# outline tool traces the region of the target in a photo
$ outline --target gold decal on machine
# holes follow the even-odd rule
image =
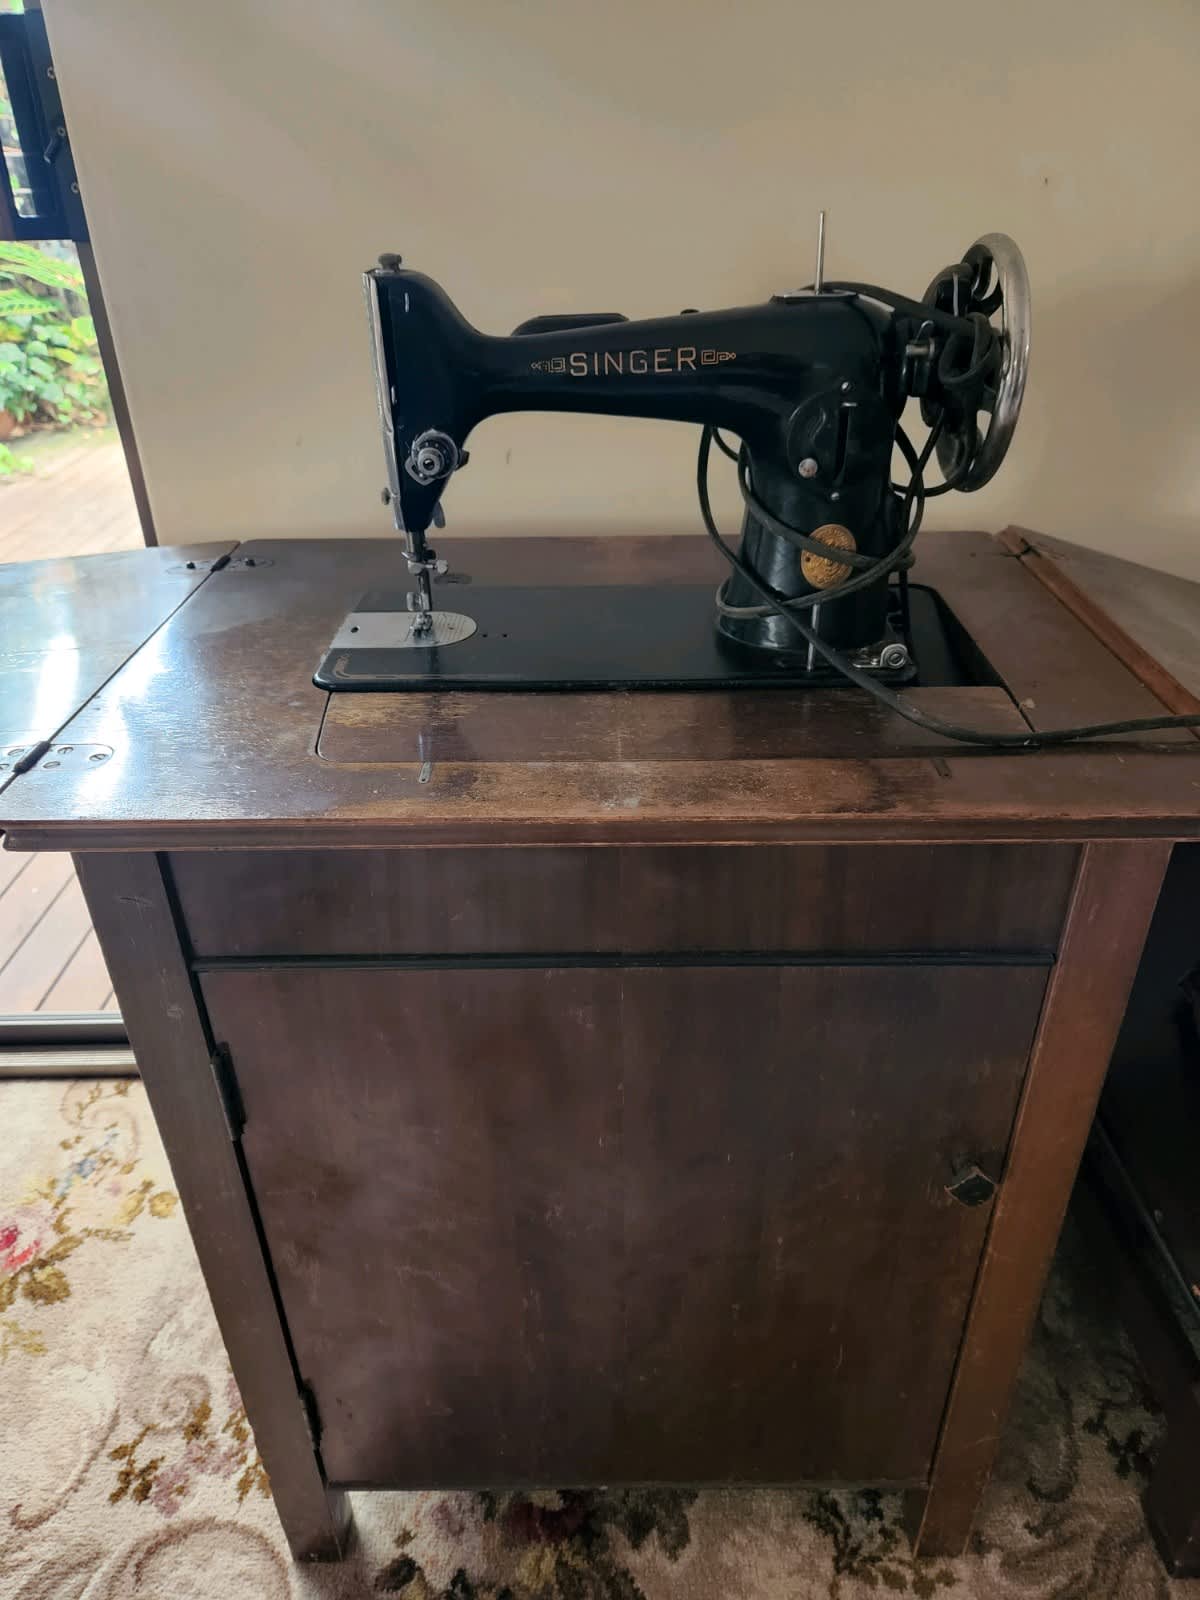
[[[623,375],[667,374],[682,371],[696,371],[698,367],[710,367],[736,360],[736,352],[711,348],[699,349],[694,346],[674,346],[612,351],[576,351],[532,361],[529,368],[535,372],[576,377]]]

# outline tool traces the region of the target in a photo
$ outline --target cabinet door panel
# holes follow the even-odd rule
[[[317,1396],[326,1471],[335,1482],[404,1486],[663,1481],[920,1481],[927,1472],[990,1208],[964,1208],[944,1190],[955,1160],[968,1156],[998,1175],[1045,982],[1043,967],[861,965],[428,970],[379,967],[221,969],[201,979],[216,1037],[229,1046],[246,1114],[244,1150],[301,1372]]]

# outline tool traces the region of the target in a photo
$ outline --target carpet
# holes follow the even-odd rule
[[[1200,1586],[1168,1582],[1147,1538],[1138,1499],[1158,1427],[1136,1365],[1077,1246],[1061,1249],[973,1547],[964,1559],[913,1563],[893,1498],[873,1493],[648,1491],[522,1494],[421,1493],[354,1497],[359,1540],[341,1567],[293,1567],[274,1516],[267,1482],[214,1322],[162,1149],[140,1085],[126,1082],[8,1083],[0,1083],[0,1591],[3,1600],[336,1600],[383,1595],[413,1600],[796,1600],[894,1595],[983,1600],[1130,1600],[1200,1594]]]

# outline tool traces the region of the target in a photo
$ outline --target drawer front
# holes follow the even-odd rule
[[[943,845],[937,846],[578,847],[320,852],[176,853],[170,862],[193,949],[201,957],[623,953],[668,951],[929,952],[958,951],[1041,952],[1055,949],[1078,858],[1072,845]]]
[[[325,1470],[336,1483],[387,1486],[676,1481],[921,1481],[928,1471],[990,1212],[952,1200],[945,1185],[964,1156],[999,1174],[1047,971],[1004,965],[604,967],[560,968],[228,967],[200,979],[216,1039],[227,1045],[245,1113],[243,1148],[301,1375],[317,1397]]]

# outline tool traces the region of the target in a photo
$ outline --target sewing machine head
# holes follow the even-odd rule
[[[613,313],[533,318],[502,338],[472,328],[438,284],[387,256],[365,276],[387,462],[389,499],[416,586],[409,598],[411,645],[449,645],[454,629],[439,631],[432,586],[443,566],[425,538],[452,477],[467,465],[466,441],[478,424],[493,414],[522,410],[590,412],[694,422],[702,426],[700,500],[709,524],[705,483],[711,441],[735,455],[746,510],[739,561],[717,595],[717,628],[724,644],[758,656],[794,656],[806,648],[791,616],[866,669],[901,677],[911,672],[910,646],[890,615],[888,579],[904,573],[925,497],[946,487],[972,491],[990,480],[1005,456],[1020,408],[1029,348],[1029,292],[1021,252],[1004,234],[987,235],[936,277],[920,301],[867,284],[823,281],[824,217],[814,283],[757,305],[634,321]],[[908,400],[917,400],[930,434],[918,454],[899,425]],[[930,489],[924,475],[935,448],[945,482]],[[906,482],[893,483],[893,455],[898,446],[907,463]],[[736,435],[741,444],[732,452],[717,429]]]

